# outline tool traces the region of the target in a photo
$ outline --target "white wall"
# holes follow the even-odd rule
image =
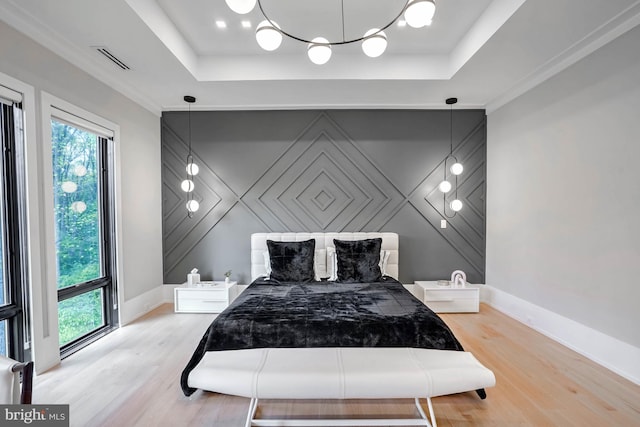
[[[121,221],[117,225],[122,240],[118,242],[120,261],[119,283],[121,310],[127,310],[127,301],[132,307],[123,320],[130,320],[138,313],[162,301],[162,261],[160,121],[158,117],[8,26],[0,21],[0,72],[34,87],[35,99],[26,99],[25,103],[35,107],[36,118],[27,117],[27,127],[35,126],[35,139],[26,142],[41,147],[43,142],[40,109],[41,93],[46,92],[120,126],[119,162],[120,178]],[[50,286],[55,296],[55,283],[46,283],[47,269],[55,268],[44,262],[34,262],[36,270],[31,272],[34,289],[34,314],[56,309],[56,304],[46,306],[37,296],[39,286]],[[39,232],[43,231],[47,212],[40,194],[29,201],[39,223],[33,229]],[[39,372],[56,363],[56,358],[49,349],[43,360],[43,353],[36,348],[36,368]],[[48,325],[35,323],[33,327],[36,345],[39,339],[57,337],[57,330],[49,330]],[[38,165],[33,162],[28,169],[30,183],[37,181],[35,187],[41,187],[42,177],[38,175]],[[43,241],[44,231],[40,236],[40,247],[30,248],[35,253],[41,252],[43,260],[48,251],[54,250],[50,242]],[[114,67],[113,72],[124,72]],[[40,193],[47,188],[39,188]]]
[[[637,165],[640,152],[640,28],[636,28],[488,116],[487,211],[487,250],[486,281],[489,285],[636,347],[640,347],[640,274],[640,169]]]

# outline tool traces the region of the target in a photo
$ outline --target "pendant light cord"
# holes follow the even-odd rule
[[[192,177],[189,165],[192,163],[192,159],[191,136],[191,105],[189,102],[188,107],[188,146],[187,165],[186,169],[187,175],[187,180],[192,182]],[[187,205],[193,200],[193,194],[192,196],[193,191],[187,191]],[[187,218],[193,218],[193,212],[187,208]]]
[[[341,8],[342,26],[342,41],[344,42],[346,38],[345,37],[345,29],[344,10],[344,0],[342,0],[341,3]]]
[[[458,159],[453,156],[453,104],[454,103],[450,104],[450,149],[451,157],[457,160]],[[457,191],[458,187],[458,175],[454,174],[455,178],[455,199],[458,199]]]
[[[453,118],[452,113],[452,109],[453,107],[451,103],[450,106],[450,154],[452,157],[453,153],[453,127],[452,122]]]
[[[188,128],[189,148],[189,157],[193,156],[192,155],[191,142],[191,105],[189,102],[188,109]]]

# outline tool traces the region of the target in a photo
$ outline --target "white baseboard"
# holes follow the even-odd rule
[[[481,300],[494,308],[588,358],[640,386],[640,349],[589,327],[488,285],[481,286]]]
[[[133,321],[151,311],[164,303],[163,290],[164,287],[157,287],[153,289],[122,303],[120,309],[120,325],[123,326]]]
[[[162,291],[163,303],[174,303],[174,289],[179,286],[182,286],[178,284],[164,284],[162,287]]]

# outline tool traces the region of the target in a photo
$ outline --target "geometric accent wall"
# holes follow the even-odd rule
[[[404,202],[404,197],[393,185],[357,147],[345,132],[325,114],[320,114],[290,146],[254,185],[244,198],[248,206],[265,224],[268,230],[298,230],[341,231],[380,230]]]
[[[188,117],[186,112],[166,112],[162,119],[164,283],[182,283],[191,267],[198,267],[204,279],[220,279],[224,271],[232,269],[234,279],[247,284],[250,276],[249,241],[250,233],[262,231],[392,231],[400,234],[400,280],[404,282],[445,278],[455,269],[465,269],[470,282],[484,282],[486,163],[486,121],[484,110],[454,110],[454,154],[464,165],[464,172],[458,179],[458,195],[465,207],[441,229],[443,198],[437,187],[442,178],[445,158],[449,149],[449,111],[332,110],[314,111],[192,112],[192,152],[201,172],[195,177],[195,199],[200,202],[200,210],[191,218],[186,217],[186,197],[179,184],[186,177],[185,164],[188,148]]]
[[[455,218],[449,219],[448,229],[437,229],[445,238],[448,244],[457,251],[459,255],[471,264],[475,271],[484,275],[485,251],[485,218],[486,170],[486,128],[485,123],[481,122],[454,147],[454,155],[464,166],[464,173],[458,177],[457,197],[463,202],[464,208],[456,213]],[[426,176],[422,183],[415,189],[409,197],[409,201],[428,221],[436,222],[442,219],[443,194],[439,191],[438,186],[443,177],[444,160],[436,170]],[[454,199],[454,191],[448,193],[447,203]]]

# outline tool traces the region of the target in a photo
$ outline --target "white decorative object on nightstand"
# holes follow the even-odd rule
[[[220,313],[233,301],[238,294],[238,289],[237,282],[234,281],[227,283],[223,281],[210,281],[208,282],[200,282],[197,286],[189,287],[184,284],[174,289],[174,302],[175,312],[190,313]]]
[[[416,289],[416,293],[422,297],[422,301],[431,309],[435,312],[440,313],[471,312],[479,312],[479,288],[475,285],[468,284],[464,287],[439,286],[437,281],[415,281]]]

